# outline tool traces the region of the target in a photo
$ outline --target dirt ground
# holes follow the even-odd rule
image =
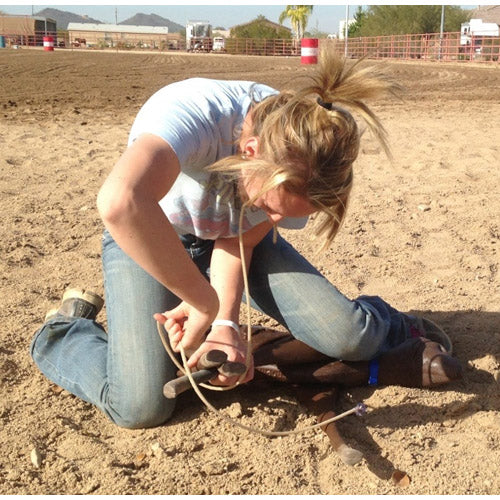
[[[0,220],[1,316],[0,375],[0,494],[500,494],[500,297],[498,272],[500,237],[500,67],[411,62],[387,62],[385,70],[406,88],[403,101],[380,100],[373,105],[389,131],[394,160],[391,165],[375,141],[366,133],[356,169],[356,182],[347,221],[330,250],[317,256],[307,230],[287,235],[346,295],[379,294],[400,310],[422,312],[441,324],[453,339],[455,353],[464,367],[464,379],[438,390],[361,387],[342,392],[338,408],[346,411],[362,400],[370,409],[364,417],[349,416],[338,423],[347,441],[364,453],[364,459],[352,468],[342,463],[321,431],[271,439],[241,431],[208,412],[193,393],[183,394],[172,422],[159,428],[133,431],[116,427],[93,407],[60,390],[41,375],[29,357],[29,341],[48,309],[55,306],[67,286],[89,287],[101,292],[100,239],[102,227],[95,205],[97,190],[125,147],[129,128],[141,104],[162,85],[192,76],[255,80],[279,87],[298,85],[315,67],[301,66],[298,58],[56,52],[0,50]],[[208,393],[213,404],[246,424],[269,430],[295,429],[316,422],[287,388],[276,386],[257,390],[245,387],[226,393]],[[411,483],[404,487],[393,484],[391,476],[396,469],[406,472]]]

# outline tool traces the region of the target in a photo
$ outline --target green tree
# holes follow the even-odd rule
[[[441,5],[373,5],[356,20],[356,31],[349,31],[349,36],[372,36],[400,34],[436,33],[440,31],[441,13],[442,9]],[[468,11],[456,6],[447,6],[445,8],[445,19],[444,30],[448,32],[453,31],[459,31],[461,23],[467,21],[470,15]]]
[[[287,5],[285,10],[280,14],[279,21],[281,25],[285,19],[289,19],[291,23],[296,38],[300,40],[303,36],[307,25],[308,19],[313,10],[313,6],[309,5]]]
[[[305,31],[304,33],[304,37],[307,38],[317,38],[319,39],[324,38],[328,38],[327,37],[329,33],[328,32],[324,32],[316,28],[314,28],[310,31]]]
[[[445,5],[445,23],[444,27],[445,31],[451,32],[460,31],[461,27],[461,24],[469,21],[472,15],[472,10],[463,9],[459,7]]]
[[[267,20],[264,16],[260,15],[254,20],[249,23],[232,28],[230,34],[231,38],[252,38],[275,39],[290,39],[291,35],[289,30],[281,27]]]
[[[353,17],[355,22],[349,25],[348,32],[348,37],[356,37],[360,36],[360,32],[367,14],[362,8],[363,7],[359,6]]]

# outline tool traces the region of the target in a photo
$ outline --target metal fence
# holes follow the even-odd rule
[[[57,46],[56,43],[58,37],[56,32],[44,31],[38,31],[31,33],[4,33],[0,32],[0,36],[3,36],[3,41],[6,47],[15,47],[15,48],[23,46],[30,47],[43,46],[43,38],[47,36],[53,37],[54,41],[54,45]]]
[[[249,39],[229,38],[225,40],[225,49],[227,53],[232,54],[258,55],[261,56],[299,56],[301,51],[300,46],[300,42],[296,40],[286,39]]]
[[[48,36],[53,37],[54,48],[67,49],[106,49],[125,50],[136,49],[159,50],[177,50],[185,46],[178,47],[177,42],[166,37],[162,38],[157,36],[153,38],[146,35],[140,35],[136,34],[129,36],[125,39],[119,34],[94,34],[91,38],[80,36],[73,36],[67,32],[54,32],[44,31],[31,34],[20,34],[0,33],[3,38],[5,47],[30,47],[43,46],[43,39]]]
[[[375,59],[391,59],[452,61],[498,62],[500,50],[500,37],[482,36],[464,36],[459,32],[451,32],[442,35],[438,33],[428,34],[394,35],[373,37],[349,38],[346,43],[337,41],[336,46],[338,50],[344,50],[348,57],[357,58],[365,57]],[[323,45],[328,44],[329,40],[323,40]]]
[[[465,37],[458,32],[451,33],[417,34],[354,38],[343,40],[319,39],[320,49],[335,50],[345,54],[350,58],[356,58],[414,60],[498,62],[500,53],[500,37],[475,36]],[[118,34],[109,34],[98,39],[90,40],[74,37],[69,32],[44,32],[29,34],[16,34],[0,33],[6,47],[29,46],[43,46],[43,37],[48,36],[54,37],[54,48],[79,49],[104,49],[123,50],[138,49],[164,51],[186,51],[185,40],[174,40],[170,37],[163,40],[156,38],[150,39],[145,35],[124,38]],[[300,56],[301,51],[300,42],[295,40],[275,39],[246,39],[226,38],[223,52],[230,54],[267,56]]]
[[[176,35],[160,34],[122,33],[81,31],[77,32],[64,34],[64,44],[66,48],[97,49],[134,50],[156,50],[160,51],[185,49],[185,45]],[[61,32],[59,38],[61,38]]]

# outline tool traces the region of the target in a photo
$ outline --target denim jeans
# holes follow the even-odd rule
[[[176,376],[176,369],[161,344],[153,314],[174,308],[181,301],[154,279],[124,253],[106,230],[103,236],[103,266],[108,333],[94,320],[78,318],[69,318],[59,315],[50,320],[37,331],[31,345],[31,354],[38,367],[50,380],[82,399],[95,405],[118,425],[130,428],[156,427],[168,420],[174,409],[175,401],[163,397],[163,384]],[[282,237],[273,245],[271,232],[254,250],[249,275],[249,288],[253,307],[272,317],[285,327],[297,338],[331,357],[347,360],[369,360],[399,344],[410,336],[407,317],[379,298],[363,296],[353,301],[344,296]],[[187,236],[180,239],[200,270],[208,278],[213,242]],[[169,258],[167,248],[164,257]]]

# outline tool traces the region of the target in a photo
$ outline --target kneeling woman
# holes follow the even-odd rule
[[[247,362],[248,370],[242,382],[253,378],[252,360],[246,360],[246,347],[237,327],[244,286],[239,240],[240,232],[248,276],[248,289],[252,306],[275,319],[302,342],[333,358],[352,361],[369,360],[401,344],[413,334],[415,319],[399,312],[378,297],[347,298],[279,235],[273,242],[273,227],[303,228],[309,216],[316,213],[317,232],[329,245],[343,221],[353,179],[353,164],[359,151],[360,131],[349,109],[361,116],[386,149],[385,131],[364,100],[396,88],[371,70],[347,65],[332,54],[324,56],[310,85],[297,91],[280,92],[265,85],[246,81],[221,81],[197,78],[170,84],[153,95],[139,111],[130,133],[129,145],[98,193],[98,208],[105,226],[102,254],[108,333],[95,321],[103,301],[93,293],[72,289],[65,294],[61,308],[49,314],[32,342],[32,357],[48,379],[101,409],[111,420],[121,426],[135,428],[162,425],[171,415],[175,404],[162,396],[163,384],[175,376],[176,368],[163,350],[156,328],[156,319],[164,323],[174,350],[179,351],[180,344],[190,353],[189,366],[195,366],[202,353],[215,348],[224,350],[231,361]],[[220,376],[214,383],[229,385],[237,380]]]

